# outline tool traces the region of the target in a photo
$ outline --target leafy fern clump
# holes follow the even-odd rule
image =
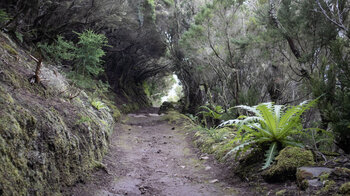
[[[295,140],[290,136],[303,133],[303,129],[301,121],[301,115],[312,106],[314,106],[317,100],[306,101],[296,106],[275,105],[274,103],[262,103],[256,106],[251,106],[253,107],[243,105],[237,106],[235,108],[247,110],[255,116],[242,116],[237,119],[227,121],[218,126],[224,126],[233,125],[238,127],[237,137],[233,140],[236,141],[240,140],[241,144],[232,149],[229,153],[237,152],[238,155],[241,151],[245,151],[254,145],[262,146],[267,144],[269,148],[266,152],[266,157],[264,165],[262,169],[265,169],[269,167],[282,146],[290,146],[303,147],[303,145]]]

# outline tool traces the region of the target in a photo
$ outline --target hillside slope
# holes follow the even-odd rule
[[[23,50],[4,34],[0,32],[0,162],[0,195],[52,195],[60,192],[62,188],[84,180],[95,167],[103,167],[100,162],[108,147],[108,139],[114,128],[115,121],[108,107],[97,109],[92,106],[92,99],[83,91],[69,85],[67,80],[58,70],[55,66],[44,64],[41,72],[42,84],[31,84],[28,79],[34,74],[36,62],[30,58],[29,52]]]

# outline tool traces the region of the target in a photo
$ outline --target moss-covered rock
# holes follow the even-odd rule
[[[308,150],[303,149],[296,147],[286,147],[285,149],[281,150],[279,154],[276,158],[276,163],[270,167],[270,168],[263,172],[263,176],[265,180],[270,181],[280,181],[278,182],[289,180],[295,180],[296,178],[296,172],[298,167],[305,166],[310,166],[314,165],[314,158],[312,152]]]
[[[350,180],[350,169],[343,167],[336,167],[331,173],[329,177],[330,179],[337,180]]]
[[[335,192],[336,194],[337,185],[336,187],[336,182],[332,180],[327,180],[329,181],[326,181],[323,188],[316,192],[316,195],[334,195]]]
[[[260,176],[260,172],[258,172],[261,168],[262,161],[264,160],[264,152],[265,151],[260,148],[256,148],[252,150],[252,151],[244,153],[240,155],[239,162],[234,171],[236,175],[238,175],[241,179],[245,180],[249,179],[250,181],[258,179]]]
[[[339,190],[339,193],[345,195],[350,195],[350,182],[345,182],[347,183],[342,184]]]
[[[107,150],[109,136],[113,130],[115,121],[108,109],[100,110],[95,110],[89,102],[89,97],[82,91],[76,98],[71,99],[61,92],[63,85],[56,85],[58,82],[46,82],[56,80],[65,80],[59,82],[64,85],[68,83],[62,75],[56,78],[47,77],[42,86],[29,83],[27,79],[35,69],[36,63],[29,61],[25,52],[15,47],[13,43],[0,32],[0,41],[4,41],[18,52],[18,59],[13,58],[4,45],[0,43],[0,52],[1,58],[6,60],[0,62],[0,165],[0,195],[52,195],[59,194],[63,187],[73,185],[77,182],[84,180],[95,167],[101,167],[99,163]],[[67,93],[77,90],[67,86]],[[46,72],[42,72],[42,77],[46,77]]]
[[[297,183],[301,190],[305,190],[309,188],[310,187],[313,189],[317,189],[323,185],[323,182],[326,182],[328,179],[330,174],[333,170],[334,169],[323,167],[302,167],[298,168],[296,173]]]
[[[277,191],[275,195],[278,196],[284,196],[286,194],[287,190],[285,189],[281,189],[283,190]]]

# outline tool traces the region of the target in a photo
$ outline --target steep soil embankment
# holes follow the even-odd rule
[[[4,34],[0,33],[0,163],[0,195],[52,195],[61,191],[62,187],[71,185],[84,180],[90,171],[97,167],[102,167],[100,162],[108,146],[108,139],[114,127],[114,120],[107,107],[98,110],[91,105],[91,100],[86,93],[69,85],[66,79],[55,67],[45,64],[41,70],[42,84],[30,84],[29,79],[33,74],[37,63],[31,59],[28,52],[21,49]]]

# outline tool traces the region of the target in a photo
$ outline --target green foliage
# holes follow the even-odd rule
[[[90,30],[87,30],[82,33],[77,33],[79,40],[77,44],[75,44],[71,41],[65,40],[62,36],[58,36],[56,41],[52,44],[43,43],[39,43],[38,46],[46,57],[51,59],[55,61],[55,62],[68,61],[74,64],[72,72],[68,73],[68,77],[78,86],[86,89],[90,88],[99,87],[99,89],[106,89],[93,81],[93,77],[96,77],[101,74],[104,70],[102,66],[102,57],[106,54],[101,47],[107,46],[107,38],[102,34],[97,34]]]
[[[323,56],[319,71],[319,72],[312,75],[311,87],[314,97],[324,94],[324,96],[320,99],[319,106],[323,120],[330,123],[331,127],[335,133],[336,137],[337,145],[342,148],[346,152],[350,152],[350,112],[350,71],[349,67],[350,57],[350,40],[339,38],[331,42],[331,50],[332,56],[327,58]]]
[[[97,76],[105,70],[101,67],[102,62],[101,58],[106,54],[102,49],[102,47],[107,46],[108,41],[105,35],[101,34],[97,34],[90,30],[87,30],[82,33],[76,33],[79,37],[79,41],[77,44],[77,48],[74,55],[75,56],[76,68],[77,73],[85,76],[88,75]]]
[[[23,43],[23,34],[17,31],[16,30],[15,34],[18,40],[22,43]]]
[[[207,105],[203,106],[200,106],[199,109],[204,109],[204,111],[198,112],[198,114],[202,114],[206,117],[210,117],[214,119],[220,119],[222,115],[222,114],[224,111],[222,107],[223,106],[216,106]],[[212,108],[214,109],[211,109]]]
[[[233,125],[238,127],[237,137],[233,141],[239,141],[242,143],[231,150],[230,153],[235,152],[239,153],[242,150],[246,150],[255,144],[261,147],[268,144],[269,148],[266,152],[266,159],[263,168],[264,169],[268,168],[271,164],[278,151],[281,146],[293,146],[302,147],[303,145],[291,137],[294,135],[303,133],[303,129],[301,121],[301,115],[316,103],[317,99],[315,100],[302,102],[300,105],[287,107],[282,105],[276,105],[272,103],[263,103],[252,107],[243,105],[237,106],[234,108],[243,109],[255,115],[253,116],[242,116],[237,119],[224,122],[219,126],[224,126]]]
[[[82,117],[78,120],[77,120],[76,124],[79,125],[79,124],[88,123],[88,125],[91,121],[92,122],[91,118],[87,116],[80,116]]]
[[[215,143],[218,143],[222,141],[227,138],[227,137],[230,133],[229,130],[224,128],[220,129],[209,128],[201,127],[197,128],[200,133],[208,135],[209,137],[213,139]]]
[[[98,100],[94,100],[92,101],[91,102],[92,105],[95,109],[100,110],[106,108],[105,104],[102,102]]]
[[[164,5],[170,6],[174,5],[174,0],[164,0],[162,1],[166,4]]]
[[[304,130],[304,132],[296,137],[299,141],[301,141],[305,144],[309,145],[314,151],[321,152],[330,151],[333,149],[334,141],[334,135],[332,132],[324,130],[325,129],[315,128],[309,128]]]
[[[260,95],[258,91],[254,88],[250,88],[245,91],[240,91],[239,96],[239,103],[250,106],[258,104],[259,99],[259,95]]]
[[[40,48],[42,52],[46,57],[51,59],[55,61],[55,62],[59,62],[63,60],[67,60],[70,61],[74,59],[76,55],[76,53],[75,55],[77,49],[73,42],[65,40],[62,36],[58,36],[54,43],[49,45],[50,44],[44,43],[38,43],[38,47]]]
[[[280,182],[297,178],[296,177],[296,173],[297,169],[298,168],[302,166],[312,166],[315,164],[313,155],[312,151],[303,149],[298,147],[287,147],[282,150],[281,150],[279,154],[276,158],[276,164],[275,164],[267,170],[263,171],[263,176],[265,180],[279,182]]]
[[[7,21],[11,20],[11,17],[7,14],[8,13],[4,11],[6,10],[0,9],[0,26],[1,26],[7,22]]]
[[[156,19],[155,4],[155,0],[145,0],[144,9],[142,9],[146,12],[146,16],[148,16],[149,15],[152,21],[155,21]]]
[[[224,108],[223,110],[222,106],[208,105],[204,105],[206,106],[201,106],[198,108],[203,110],[197,113],[197,115],[203,114],[203,118],[202,122],[206,125],[204,126],[216,126],[215,120],[220,120],[224,112]],[[212,124],[208,125],[207,119],[208,117]]]
[[[76,74],[89,77],[92,76],[97,76],[105,70],[101,67],[102,62],[101,58],[106,54],[102,49],[102,47],[107,46],[107,38],[102,34],[97,34],[90,30],[87,30],[82,33],[77,33],[79,40],[77,44],[74,44],[73,42],[65,40],[62,36],[58,36],[56,41],[50,45],[46,43],[39,43],[38,46],[48,57],[54,59],[57,63],[63,60],[72,61],[75,63],[74,67]]]

